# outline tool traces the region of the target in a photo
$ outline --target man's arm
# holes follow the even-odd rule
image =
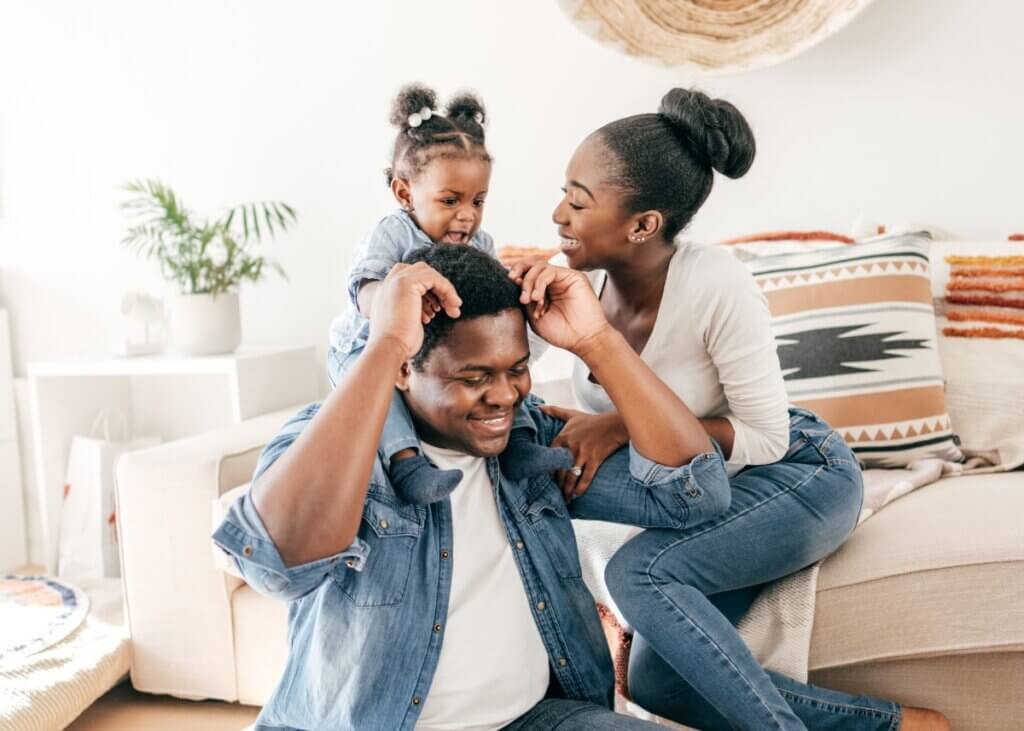
[[[394,381],[407,354],[401,342],[384,338],[370,343],[300,436],[253,485],[251,499],[286,566],[302,564],[340,552],[351,545],[356,535],[380,436],[394,390]]]
[[[458,317],[460,301],[451,283],[424,263],[409,266],[399,265],[392,270],[374,297],[373,328],[368,345],[351,370],[346,374],[302,433],[252,486],[253,505],[286,566],[302,564],[339,553],[350,546],[356,537],[380,437],[402,363],[418,351],[423,339],[421,316],[423,298],[432,292],[450,316]]]

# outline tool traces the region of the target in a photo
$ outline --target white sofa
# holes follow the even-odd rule
[[[860,527],[847,544],[825,562],[820,575],[810,659],[811,682],[839,689],[867,693],[944,711],[958,730],[1008,731],[1024,728],[1024,472],[945,479],[902,498]],[[121,460],[117,473],[123,576],[133,655],[131,678],[136,690],[194,699],[218,699],[259,706],[266,699],[282,669],[286,654],[286,605],[269,600],[215,566],[210,538],[213,506],[220,494],[248,482],[261,448],[298,406],[235,426],[128,455]]]

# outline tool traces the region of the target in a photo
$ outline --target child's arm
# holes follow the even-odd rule
[[[379,280],[367,280],[363,279],[358,285],[357,300],[357,307],[360,313],[369,319],[369,314],[372,310],[373,299],[376,291],[380,289],[381,283]]]
[[[402,262],[410,247],[410,239],[401,221],[392,215],[381,220],[362,243],[358,254],[346,278],[346,287],[349,300],[364,317],[369,316],[374,291],[396,264]]]

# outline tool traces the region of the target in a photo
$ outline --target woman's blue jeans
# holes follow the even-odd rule
[[[635,632],[629,665],[629,692],[636,702],[654,713],[703,730],[744,729],[755,731],[803,729],[897,729],[901,714],[898,704],[869,697],[836,692],[801,683],[761,668],[734,628],[764,585],[808,566],[832,553],[846,540],[856,524],[863,497],[863,481],[855,457],[839,435],[810,411],[791,409],[789,452],[777,463],[746,468],[731,479],[731,504],[723,513],[703,523],[678,530],[647,530],[622,546],[607,566],[606,581],[616,604]]]

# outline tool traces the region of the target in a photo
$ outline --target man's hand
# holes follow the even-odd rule
[[[423,346],[424,326],[437,312],[444,310],[449,317],[458,318],[462,302],[450,281],[422,261],[414,264],[396,264],[374,294],[370,316],[372,324],[369,340],[373,342],[388,338],[395,340],[401,345],[407,357],[413,356]]]
[[[527,306],[528,316],[535,331],[551,344],[575,352],[596,336],[610,328],[591,285],[584,275],[577,271],[552,265],[545,262],[539,262],[526,269],[514,267],[509,276],[522,287],[520,302]]]
[[[630,440],[620,416],[614,411],[595,415],[545,404],[541,409],[544,413],[565,421],[565,425],[551,444],[552,447],[564,447],[570,450],[574,457],[574,465],[582,468],[582,474],[578,477],[570,471],[560,471],[557,476],[567,503],[586,491],[600,466],[606,459]]]

